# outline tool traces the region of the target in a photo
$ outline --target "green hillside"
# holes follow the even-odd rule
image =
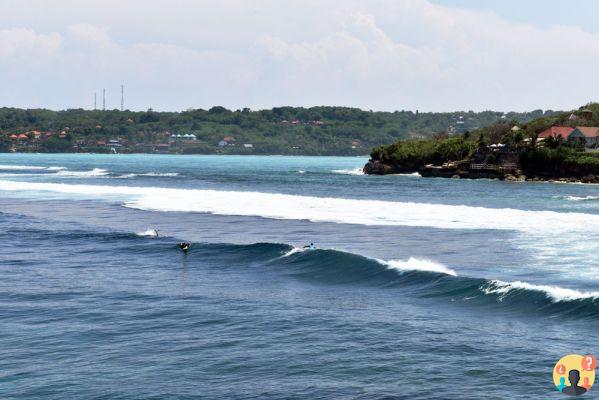
[[[366,155],[371,148],[401,139],[424,138],[441,133],[455,134],[473,130],[504,120],[514,120],[523,123],[544,116],[553,116],[555,112],[538,110],[526,113],[477,112],[423,113],[409,111],[375,112],[343,107],[314,107],[310,108],[280,107],[267,110],[253,111],[246,109],[232,111],[219,106],[206,110],[199,109],[180,112],[157,112],[150,110],[144,112],[120,111],[116,110],[94,111],[79,109],[60,111],[33,109],[0,108],[0,151],[68,152],[102,152],[111,150],[108,141],[119,144],[118,152],[142,152],[252,154]],[[196,135],[195,141],[172,140],[171,135]],[[225,146],[217,144],[225,137],[234,138]]]
[[[456,135],[439,134],[427,139],[407,140],[398,140],[391,144],[375,147],[371,153],[371,158],[364,171],[373,174],[382,174],[423,171],[433,176],[470,177],[497,177],[502,178],[506,175],[499,172],[509,163],[512,172],[521,174],[529,178],[533,176],[539,179],[550,179],[565,178],[575,180],[583,178],[594,181],[599,179],[599,164],[599,152],[595,139],[591,138],[591,145],[585,141],[564,139],[556,137],[539,138],[539,134],[552,126],[575,127],[599,127],[599,103],[591,103],[572,111],[551,114],[522,123],[515,120],[502,120],[486,127]],[[476,164],[476,172],[471,168],[472,164]]]

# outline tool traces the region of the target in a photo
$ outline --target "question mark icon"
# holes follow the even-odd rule
[[[556,368],[556,370],[558,374],[563,375],[566,371],[566,369],[564,365],[562,364],[558,364]]]
[[[587,371],[591,371],[595,369],[597,361],[595,357],[587,354],[583,357],[582,362],[582,366],[583,370]]]

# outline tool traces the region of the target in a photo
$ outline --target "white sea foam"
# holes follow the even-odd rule
[[[47,167],[47,170],[50,171],[60,171],[68,169],[66,167],[58,166],[50,166],[52,167]]]
[[[138,232],[137,235],[140,236],[157,237],[158,235],[158,231],[155,229],[147,229],[146,231],[142,232]]]
[[[0,180],[1,178],[10,177],[25,177],[38,176],[42,176],[45,174],[41,173],[0,173]]]
[[[410,177],[419,178],[422,176],[417,172],[413,172],[415,173],[406,173],[392,174],[395,176],[401,176]]]
[[[304,170],[298,170],[297,173],[301,174],[305,174],[307,172]]]
[[[392,260],[386,261],[377,259],[376,260],[390,269],[402,271],[422,271],[439,273],[453,276],[457,276],[457,274],[454,270],[434,261],[412,257],[407,260]]]
[[[287,219],[370,225],[420,226],[451,229],[487,229],[512,230],[529,233],[541,233],[545,236],[563,232],[582,233],[599,233],[599,215],[593,214],[544,211],[531,211],[505,208],[501,209],[455,205],[316,197],[269,193],[182,189],[96,185],[77,185],[53,183],[23,182],[0,180],[0,190],[48,192],[91,196],[100,199],[116,195],[126,198],[125,206],[138,209],[168,212],[199,212],[226,215],[255,216],[276,219]]]
[[[555,286],[543,285],[536,285],[520,281],[510,282],[506,282],[498,280],[494,280],[483,285],[480,289],[486,294],[499,294],[499,300],[502,301],[510,292],[518,290],[527,290],[541,292],[546,296],[556,302],[570,301],[574,300],[591,299],[599,299],[599,292],[595,291],[594,292],[582,291]]]
[[[590,195],[586,196],[566,196],[563,198],[569,201],[588,201],[599,200],[599,196],[595,196]]]
[[[306,251],[306,249],[297,247],[294,247],[294,248],[285,253],[282,257],[288,257],[294,254],[299,253]]]
[[[0,170],[44,170],[48,167],[38,166],[16,165],[15,165],[0,165]]]
[[[364,175],[362,168],[356,168],[352,169],[340,169],[332,170],[332,172],[336,174],[355,175]]]
[[[116,177],[117,178],[122,179],[126,179],[138,177],[175,177],[179,175],[179,173],[165,173],[150,172],[146,173],[133,173],[121,175]]]
[[[60,170],[55,174],[56,176],[73,177],[91,177],[104,176],[108,175],[108,171],[104,169],[96,168],[88,171],[78,171]]]

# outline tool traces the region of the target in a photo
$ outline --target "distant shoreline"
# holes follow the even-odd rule
[[[342,155],[314,154],[242,154],[230,153],[226,154],[220,153],[207,153],[203,154],[197,153],[190,154],[172,153],[133,152],[118,153],[98,152],[0,152],[0,155],[15,154],[56,155],[71,155],[75,154],[90,155],[103,155],[110,156],[133,155],[149,155],[172,156],[238,156],[261,157],[332,157],[355,158],[368,158],[369,154],[359,155]]]

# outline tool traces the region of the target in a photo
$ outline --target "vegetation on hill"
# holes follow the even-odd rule
[[[156,144],[165,152],[190,153],[291,154],[322,155],[362,155],[373,147],[401,139],[424,138],[443,132],[458,133],[489,125],[501,120],[514,120],[522,123],[544,116],[551,116],[555,112],[538,110],[526,113],[477,112],[425,113],[407,111],[375,112],[343,107],[315,107],[309,108],[279,107],[268,110],[252,111],[246,108],[234,111],[219,106],[206,110],[198,109],[181,112],[158,112],[150,110],[141,112],[110,110],[105,111],[76,109],[57,111],[38,109],[29,110],[10,108],[0,108],[0,150],[52,152],[85,151],[100,152],[109,150],[107,140],[118,140],[122,147],[119,152],[139,152],[156,151]],[[198,140],[187,143],[172,143],[172,134],[195,134]],[[234,141],[225,146],[217,145],[226,136],[233,137]],[[27,134],[27,139],[10,139],[11,135]],[[39,138],[31,135],[32,130],[45,133]],[[451,149],[440,149],[441,154]],[[45,136],[48,131],[56,135]]]
[[[543,178],[574,177],[578,178],[591,174],[599,175],[599,153],[586,150],[583,142],[575,141],[565,141],[560,138],[549,137],[541,142],[538,137],[540,133],[552,126],[599,126],[599,103],[591,103],[575,111],[551,114],[523,123],[513,120],[503,120],[480,129],[455,135],[438,134],[427,139],[401,140],[389,145],[378,146],[371,151],[371,159],[365,168],[365,172],[378,174],[418,171],[430,164],[441,165],[445,163],[466,163],[499,164],[498,153],[505,160],[515,161],[524,174]],[[492,150],[491,145],[495,145],[500,152]]]

